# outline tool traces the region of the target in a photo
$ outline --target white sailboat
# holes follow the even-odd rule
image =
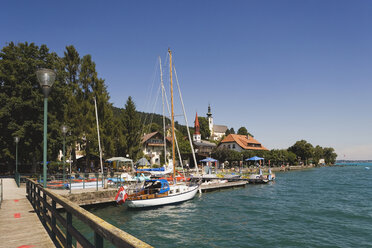
[[[152,207],[183,202],[192,199],[197,193],[200,185],[192,182],[178,182],[175,180],[176,176],[175,166],[173,166],[173,183],[170,184],[166,179],[158,179],[148,180],[143,183],[132,188],[123,189],[124,187],[120,188],[115,199],[119,204],[124,203],[126,199],[128,207],[135,208]],[[170,79],[171,97],[172,143],[172,161],[175,161],[175,138],[174,115],[173,92],[172,69],[172,54],[170,50],[168,50],[170,62]]]

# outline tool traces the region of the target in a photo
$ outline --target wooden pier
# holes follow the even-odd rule
[[[3,200],[0,211],[0,247],[43,247],[47,248],[55,246],[44,227],[40,221],[32,206],[26,197],[26,190],[24,185],[18,188],[14,179],[14,178],[3,179],[3,194],[4,192]]]
[[[244,187],[247,183],[247,181],[235,181],[235,182],[217,183],[213,183],[206,185],[201,185],[201,188],[202,192],[206,192],[216,190],[229,188],[236,187]]]

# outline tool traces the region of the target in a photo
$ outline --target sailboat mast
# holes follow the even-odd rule
[[[104,173],[103,170],[102,156],[102,152],[100,140],[99,124],[98,119],[98,113],[97,108],[96,97],[94,97],[95,109],[96,119],[97,129],[98,141],[100,157],[100,163],[102,175]]]
[[[165,114],[164,97],[164,91],[163,76],[162,70],[161,59],[159,55],[160,74],[161,78],[162,97],[163,117],[163,129],[164,135],[163,139],[164,145],[164,163],[167,164],[167,156],[166,141],[166,137],[165,120]]]
[[[168,51],[170,59],[170,79],[171,97],[171,110],[172,128],[172,150],[173,168],[173,177],[175,180],[175,135],[174,116],[174,107],[173,94],[173,90],[172,71],[172,54],[170,49],[168,49]]]

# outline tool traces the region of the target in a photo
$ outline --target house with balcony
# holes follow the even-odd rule
[[[150,159],[150,163],[153,164],[160,164],[160,155],[164,156],[164,148],[165,150],[164,141],[164,136],[159,132],[151,132],[153,133],[146,134],[143,136],[141,142],[144,155],[149,157]],[[166,144],[167,156],[170,156],[171,144],[171,142],[168,137],[165,140]]]

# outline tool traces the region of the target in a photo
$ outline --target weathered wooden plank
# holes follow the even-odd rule
[[[36,247],[54,247],[54,245],[48,234],[41,223],[39,219],[33,210],[32,206],[26,198],[22,198],[15,202],[14,199],[8,200],[4,200],[2,206],[0,213],[0,241],[1,247],[19,247],[23,245],[28,245]],[[15,213],[19,213],[19,218],[15,218]]]
[[[208,191],[222,189],[224,188],[239,187],[245,186],[248,183],[245,181],[239,181],[237,182],[218,183],[215,183],[207,185],[203,185],[202,184],[201,189],[203,192]]]

